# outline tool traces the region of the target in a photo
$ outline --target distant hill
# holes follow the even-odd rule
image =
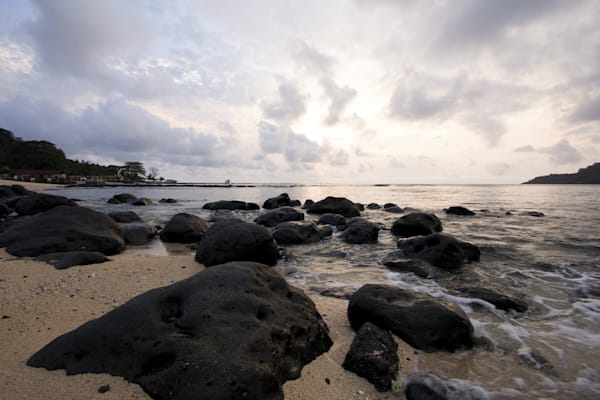
[[[550,175],[537,177],[524,183],[527,184],[600,184],[600,162],[581,169],[577,173],[569,174],[552,174]]]

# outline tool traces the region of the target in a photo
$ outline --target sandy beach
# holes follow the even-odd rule
[[[135,296],[153,288],[164,286],[186,278],[202,270],[203,266],[195,262],[191,256],[155,256],[126,253],[111,257],[111,262],[56,270],[48,264],[28,259],[18,259],[1,249],[0,255],[0,363],[3,367],[0,371],[0,399],[61,399],[150,399],[138,385],[129,383],[121,378],[103,374],[87,374],[67,376],[64,370],[52,371],[27,366],[26,361],[33,353],[58,336],[74,329],[89,320],[97,318]],[[284,390],[286,399],[386,399],[399,398],[390,393],[382,394],[375,391],[374,387],[365,380],[344,370],[341,365],[352,340],[353,334],[346,317],[347,301],[324,297],[308,293],[327,322],[334,345],[328,353],[322,355],[304,368],[300,379],[285,383]],[[111,389],[105,393],[98,393],[98,387],[109,384]]]
[[[6,185],[8,186],[17,184],[22,186],[29,190],[38,192],[52,189],[56,189],[64,187],[65,185],[58,184],[44,183],[34,182],[18,181],[12,180],[0,179],[0,185]]]

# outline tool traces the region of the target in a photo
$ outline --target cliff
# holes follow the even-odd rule
[[[572,174],[552,174],[550,175],[537,177],[524,183],[527,184],[600,184],[600,161],[590,166],[581,169],[577,172]]]

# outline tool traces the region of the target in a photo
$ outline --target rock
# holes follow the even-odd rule
[[[282,206],[272,211],[267,212],[261,215],[254,220],[257,224],[269,227],[273,227],[282,222],[293,221],[297,221],[304,220],[304,213],[296,210],[290,207],[284,207]]]
[[[343,215],[330,213],[325,213],[327,214],[323,214],[319,217],[318,224],[323,224],[336,226],[340,230],[346,229],[347,224],[347,220]]]
[[[381,206],[379,204],[375,203],[370,203],[365,207],[368,209],[374,210],[377,209],[381,209]]]
[[[383,207],[385,209],[394,207],[398,207],[399,206],[395,203],[385,203]]]
[[[163,198],[159,200],[159,203],[165,203],[172,204],[177,203],[177,200],[172,198]]]
[[[300,207],[301,205],[301,204],[300,200],[296,200],[298,199],[294,200],[291,200],[290,205],[292,207]]]
[[[111,204],[115,204],[132,203],[137,200],[137,197],[131,194],[127,193],[123,193],[119,194],[113,195],[113,197],[107,201],[107,202]]]
[[[351,286],[331,287],[318,287],[314,286],[309,288],[310,290],[318,293],[322,296],[336,298],[340,299],[349,300],[352,295],[357,289]]]
[[[392,384],[398,369],[399,360],[397,354],[397,345],[393,338],[388,331],[383,330],[369,322],[365,322],[361,327],[354,339],[342,365],[344,369],[353,372],[366,379],[375,386],[378,391],[382,392],[391,390]]]
[[[425,279],[429,278],[431,274],[428,267],[428,264],[417,259],[412,259],[405,257],[402,251],[394,251],[385,256],[381,263],[394,272],[409,273],[413,273],[418,276]]]
[[[160,239],[165,242],[188,243],[196,242],[202,239],[209,227],[207,221],[197,216],[186,213],[179,213],[172,217],[165,227],[160,231]]]
[[[468,386],[465,382],[457,380],[451,380],[445,381],[434,375],[419,372],[410,376],[406,385],[405,394],[407,400],[451,400],[455,399],[468,400],[487,400],[490,398],[485,391],[479,387]]]
[[[14,211],[21,215],[31,215],[46,211],[58,206],[76,206],[75,202],[65,197],[35,193],[28,196],[23,197],[17,201],[14,207]]]
[[[465,262],[478,261],[480,256],[479,248],[469,243],[460,241],[449,235],[438,233],[434,233],[424,236],[398,241],[398,246],[403,252],[406,257],[421,259],[439,268],[450,269],[458,268],[464,265]]]
[[[307,212],[313,214],[320,214],[331,213],[340,214],[347,218],[355,217],[360,216],[360,212],[353,202],[345,198],[335,197],[330,196],[313,204],[307,208]]]
[[[2,203],[0,203],[0,218],[4,217],[10,214],[11,212],[11,211],[8,206]]]
[[[109,391],[110,391],[110,386],[108,383],[107,385],[103,385],[98,388],[97,391],[99,393],[105,393]]]
[[[378,239],[378,235],[380,227],[376,224],[362,218],[353,218],[348,221],[347,227],[342,234],[341,237],[346,243],[353,244],[369,244],[376,243]]]
[[[506,311],[513,310],[521,313],[526,311],[528,307],[526,303],[518,299],[507,296],[487,288],[475,287],[460,287],[455,290],[469,297],[478,298],[483,300],[493,305],[498,309]]]
[[[112,212],[108,214],[111,218],[117,222],[121,223],[125,223],[136,222],[141,221],[141,219],[135,212],[131,211],[124,211],[120,212]]]
[[[208,229],[199,245],[194,259],[207,267],[232,261],[254,261],[269,265],[275,265],[278,258],[278,247],[273,237],[266,228],[253,223],[249,223],[236,220],[224,220],[215,223]]]
[[[476,213],[464,207],[460,206],[452,206],[446,209],[445,210],[446,214],[456,215],[465,216],[472,216]]]
[[[527,216],[538,217],[544,217],[545,215],[544,213],[537,211],[529,211],[525,213]]]
[[[257,204],[253,203],[247,203],[243,201],[232,200],[230,201],[219,201],[206,203],[203,207],[203,209],[214,210],[258,210],[261,208]]]
[[[314,201],[310,199],[307,199],[302,206],[302,209],[306,209],[315,203],[314,202]]]
[[[135,206],[145,206],[153,204],[152,200],[148,198],[139,198],[134,201],[131,204]]]
[[[287,284],[284,278],[272,269],[256,263],[236,262],[205,269],[189,278],[166,287],[152,290],[136,297],[105,315],[53,340],[29,359],[26,365],[52,370],[65,369],[68,375],[83,373],[107,373],[140,385],[149,396],[155,399],[283,399],[282,385],[288,380],[299,378],[302,367],[330,348],[332,344],[327,327],[310,299],[299,290]]]
[[[94,264],[106,262],[110,260],[103,254],[95,251],[71,251],[69,252],[64,252],[45,254],[38,256],[37,259],[48,263],[52,265],[57,269],[65,269],[73,266]]]
[[[397,206],[390,206],[392,207],[388,207],[384,208],[384,211],[390,213],[392,213],[401,214],[405,212],[405,209],[402,208]]]
[[[157,229],[153,226],[143,222],[140,221],[136,222],[126,223],[121,225],[124,231],[124,239],[127,244],[136,245],[142,245],[147,243],[155,237],[157,233]]]
[[[401,237],[406,237],[426,235],[437,232],[441,232],[443,230],[441,220],[434,214],[422,213],[418,212],[408,214],[401,217],[394,222],[391,229],[392,234]]]
[[[280,207],[290,207],[292,201],[287,193],[283,193],[278,196],[271,198],[267,199],[263,204],[263,208],[268,209],[274,209]]]
[[[385,330],[389,330],[414,348],[428,352],[441,351],[454,351],[465,348],[472,349],[474,339],[473,328],[469,320],[457,306],[442,301],[425,294],[415,292],[388,285],[367,284],[362,287],[351,297],[348,307],[348,318],[354,330],[358,330],[365,322],[370,322]]]
[[[123,230],[114,220],[105,214],[81,206],[58,206],[48,211],[14,222],[0,233],[0,247],[6,247],[6,251],[17,256],[27,256],[32,257],[50,253],[74,251],[98,251],[107,255],[119,253],[124,249]]]
[[[364,211],[365,208],[363,204],[361,203],[354,203],[355,207],[360,211]]]
[[[277,243],[281,245],[314,243],[323,239],[324,237],[333,235],[330,226],[319,228],[314,222],[306,221],[301,222],[286,222],[278,224],[273,230],[272,234]]]

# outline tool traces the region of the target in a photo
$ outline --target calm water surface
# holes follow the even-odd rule
[[[317,201],[327,196],[342,196],[363,204],[393,202],[401,206],[435,214],[442,220],[444,232],[478,245],[482,253],[481,262],[469,264],[457,273],[436,272],[431,280],[412,275],[392,272],[380,264],[381,259],[395,248],[395,239],[387,229],[380,231],[379,243],[372,245],[349,245],[342,242],[337,231],[331,238],[313,245],[288,246],[288,258],[281,261],[276,268],[293,284],[309,292],[326,288],[357,288],[367,283],[386,283],[422,292],[457,303],[466,312],[475,328],[475,334],[487,343],[472,351],[452,354],[440,353],[419,353],[410,362],[409,369],[431,371],[446,378],[458,379],[483,388],[492,398],[571,399],[600,399],[600,202],[600,185],[485,185],[317,186],[283,186],[269,186],[218,188],[183,187],[67,188],[53,192],[81,200],[81,204],[104,212],[133,209],[147,222],[163,226],[176,213],[185,211],[211,220],[214,212],[201,209],[205,202],[219,200],[243,200],[261,204],[266,199],[286,191],[293,199]],[[520,316],[496,310],[487,303],[459,297],[452,289],[461,285],[477,285],[522,298],[530,304],[529,311]],[[147,246],[129,247],[127,251],[156,254],[193,253],[184,246],[167,246],[156,240]],[[148,206],[112,205],[105,203],[114,194],[125,192],[152,199],[155,204]],[[389,229],[400,214],[392,214],[379,210],[366,210],[362,216]],[[453,205],[463,205],[477,212],[475,217],[446,216],[443,209]],[[230,213],[250,222],[259,215],[259,211]],[[177,198],[177,204],[158,204],[160,198]],[[528,211],[542,211],[546,216],[538,218],[527,215]],[[317,219],[307,214],[306,219]]]

